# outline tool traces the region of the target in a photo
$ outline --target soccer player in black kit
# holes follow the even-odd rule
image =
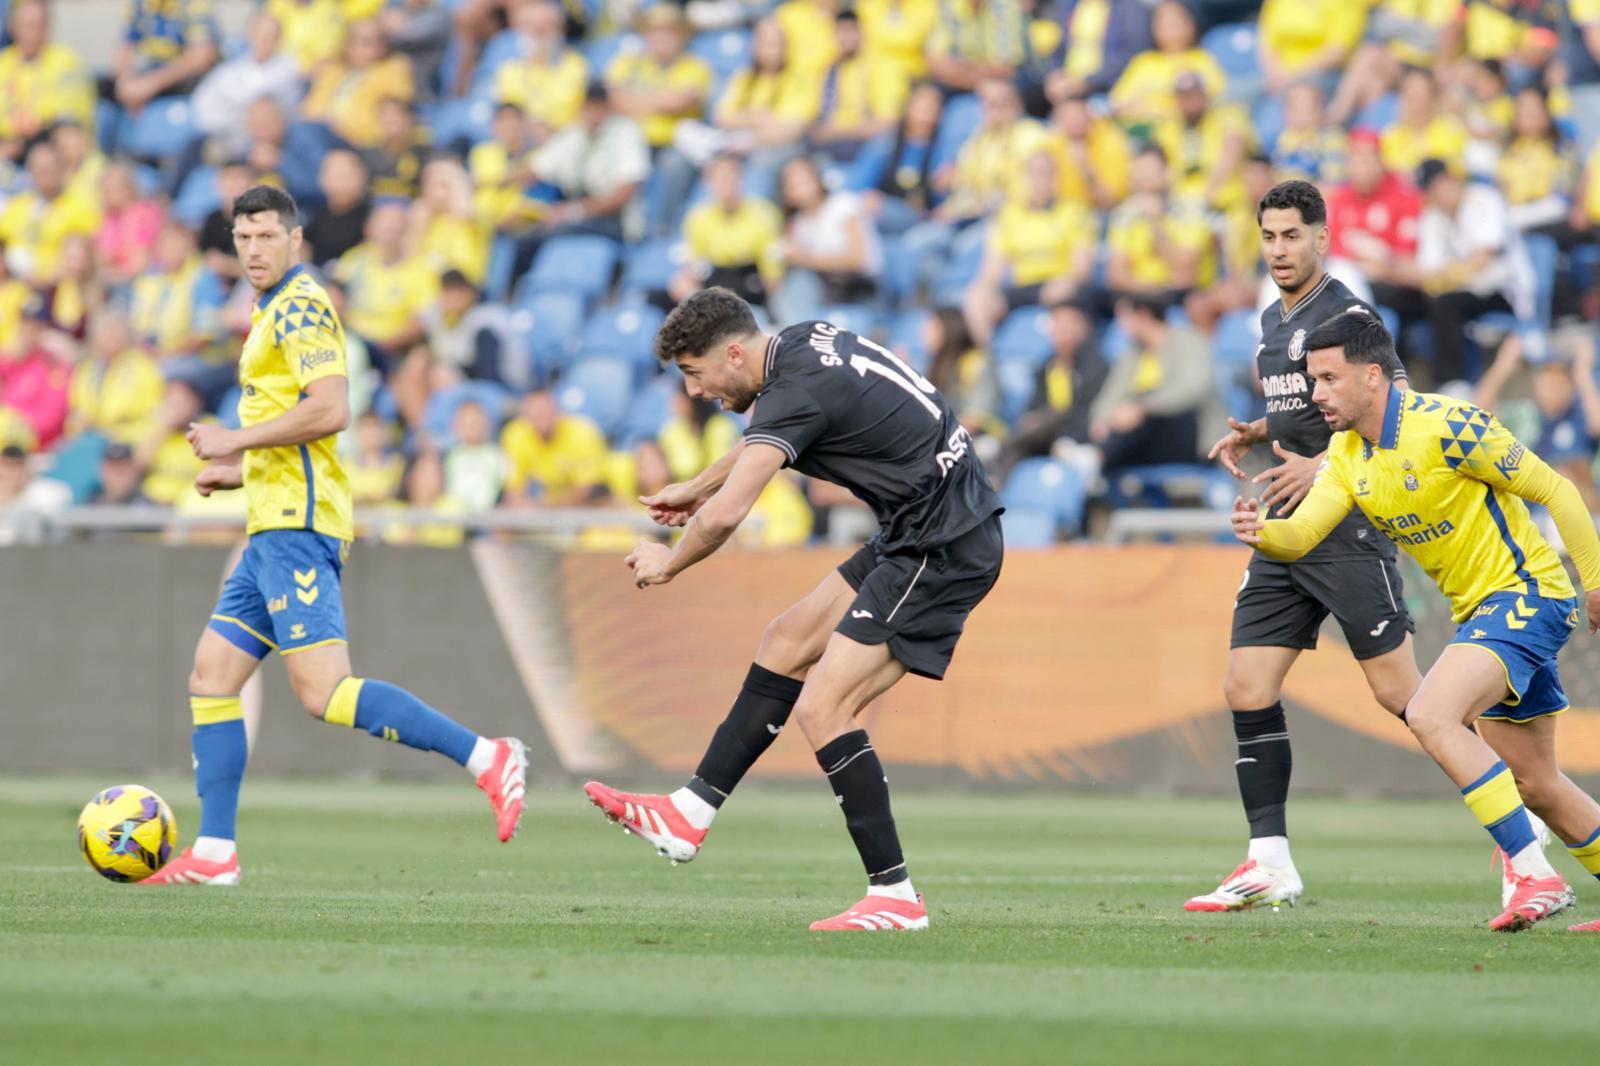
[[[1322,622],[1331,613],[1337,620],[1380,705],[1399,716],[1421,683],[1410,638],[1415,626],[1404,604],[1393,544],[1375,530],[1357,508],[1318,548],[1291,565],[1254,554],[1236,597],[1226,691],[1238,744],[1237,777],[1251,833],[1247,859],[1212,892],[1186,901],[1186,911],[1234,911],[1258,905],[1293,904],[1304,889],[1289,852],[1285,814],[1291,767],[1290,743],[1280,698],[1283,681],[1302,650],[1314,649]],[[1315,186],[1301,180],[1276,184],[1260,202],[1257,213],[1263,256],[1282,298],[1262,312],[1257,367],[1267,404],[1267,417],[1249,425],[1230,418],[1231,431],[1210,452],[1234,477],[1245,478],[1238,464],[1253,445],[1269,443],[1280,463],[1254,479],[1270,482],[1260,500],[1278,516],[1290,513],[1311,488],[1332,432],[1311,398],[1313,384],[1306,373],[1304,339],[1326,319],[1355,307],[1368,308],[1322,266],[1330,238],[1324,201]],[[1389,376],[1404,376],[1397,362]]]
[[[594,781],[584,787],[593,805],[678,863],[695,857],[720,806],[794,714],[827,777],[869,878],[866,897],[848,910],[810,925],[812,930],[899,930],[927,928],[927,910],[913,888],[896,833],[884,771],[867,735],[853,719],[907,672],[942,679],[968,615],[995,584],[1002,564],[1001,503],[955,415],[937,389],[892,353],[868,340],[821,321],[799,323],[770,336],[761,333],[746,302],[725,288],[710,288],[693,295],[669,314],[656,339],[657,358],[681,368],[690,397],[711,397],[737,413],[755,409],[741,444],[692,480],[643,499],[656,522],[687,528],[675,548],[644,540],[626,560],[640,589],[665,583],[721,546],[742,522],[771,478],[785,467],[843,486],[869,506],[881,524],[878,534],[813,591],[768,624],[745,683],[688,784],[670,795],[626,794]]]

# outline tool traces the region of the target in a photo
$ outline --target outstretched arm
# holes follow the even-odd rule
[[[642,541],[625,561],[632,570],[637,588],[667,583],[684,570],[710,555],[724,544],[747,516],[770,481],[786,462],[786,454],[774,445],[754,443],[737,450],[737,458],[721,487],[700,508],[688,523],[683,536],[674,549],[652,541]]]
[[[1597,535],[1594,522],[1576,486],[1531,452],[1525,452],[1519,464],[1511,467],[1510,491],[1528,501],[1544,505],[1549,511],[1568,553],[1572,559],[1587,597],[1588,626],[1591,633],[1600,631],[1600,539]],[[1485,474],[1485,481],[1495,475]]]
[[[1289,562],[1299,559],[1324,540],[1349,512],[1353,504],[1353,498],[1343,480],[1331,463],[1326,462],[1309,492],[1290,518],[1263,520],[1256,513],[1256,501],[1236,500],[1233,522],[1237,539],[1253,546],[1272,559]]]

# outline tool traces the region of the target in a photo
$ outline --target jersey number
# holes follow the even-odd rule
[[[869,340],[858,337],[858,343],[881,354],[892,365],[886,365],[859,353],[851,356],[850,367],[864,378],[869,372],[879,375],[905,391],[921,404],[936,421],[942,417],[939,407],[929,396],[936,393],[936,387],[892,352]]]

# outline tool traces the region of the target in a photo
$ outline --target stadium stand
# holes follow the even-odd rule
[[[1578,4],[1512,5],[1491,35],[1463,16],[1470,4],[1349,4],[1317,23],[1293,16],[1294,0],[1249,4],[1110,3],[1140,34],[1112,40],[1071,2],[989,5],[990,35],[952,34],[949,0],[901,0],[934,34],[910,41],[865,6],[848,21],[817,0],[692,5],[591,5],[582,19],[550,0],[508,0],[502,22],[476,38],[431,3],[260,4],[242,34],[229,37],[198,3],[103,30],[129,42],[112,67],[94,71],[57,33],[72,4],[11,3],[0,73],[0,442],[26,453],[29,482],[57,477],[80,503],[93,496],[107,409],[132,411],[114,430],[146,477],[158,478],[167,423],[136,363],[197,391],[208,418],[232,419],[233,369],[252,297],[230,264],[226,212],[233,181],[281,183],[300,196],[320,242],[317,259],[339,278],[360,379],[353,405],[382,417],[383,447],[405,464],[450,449],[457,406],[476,400],[496,433],[529,389],[549,389],[569,416],[591,420],[614,452],[607,492],[626,504],[634,455],[677,418],[677,375],[655,364],[651,340],[665,312],[696,286],[738,279],[769,323],[775,309],[818,315],[891,347],[959,402],[962,419],[993,456],[1052,387],[1051,287],[1001,282],[1009,313],[974,323],[968,293],[993,253],[1013,268],[1062,279],[1068,238],[1037,221],[1061,204],[1081,208],[1096,232],[1092,275],[1071,297],[1091,315],[1094,358],[1112,364],[1144,353],[1111,314],[1126,284],[1165,300],[1172,323],[1208,340],[1215,387],[1200,436],[1263,410],[1253,366],[1259,311],[1273,297],[1254,247],[1254,177],[1312,179],[1335,205],[1333,272],[1372,290],[1416,383],[1466,393],[1507,344],[1529,366],[1571,363],[1600,319],[1600,152],[1582,107],[1600,78]],[[1206,507],[1216,498],[1209,470],[1185,463],[1096,473],[1101,427],[1088,425],[1046,457],[1001,464],[1014,544],[1088,535],[1118,508]],[[1496,289],[1464,278],[1460,236],[1482,226],[1431,192],[1439,173],[1467,185],[1470,203],[1504,205],[1506,276]],[[356,206],[326,207],[322,158],[336,148],[354,151],[368,186]],[[703,173],[715,157],[741,158],[742,201],[716,201]],[[830,273],[824,242],[868,219],[867,248],[840,247],[855,273]],[[791,190],[786,162],[810,155],[825,187],[819,203]],[[1061,185],[1047,206],[1027,189],[1028,161],[1045,153]],[[96,351],[95,324],[116,314],[132,317],[125,352]],[[504,352],[498,362],[460,359],[460,329]],[[472,308],[440,296],[447,270],[471,282]],[[1018,114],[991,88],[996,69],[1012,70]],[[1523,400],[1530,424],[1563,416]],[[504,500],[537,507],[538,493],[508,491]]]

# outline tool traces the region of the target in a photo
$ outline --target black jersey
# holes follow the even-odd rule
[[[880,523],[879,551],[924,551],[953,541],[1003,508],[999,498],[972,449],[971,438],[937,389],[891,352],[868,340],[818,320],[792,325],[771,340],[766,354],[764,387],[757,398],[745,440],[779,447],[794,470],[844,487],[871,508]]]
[[[1327,275],[1286,314],[1280,299],[1261,314],[1262,341],[1257,353],[1257,368],[1265,396],[1268,441],[1277,441],[1289,452],[1310,457],[1326,451],[1332,434],[1319,409],[1312,401],[1313,384],[1306,372],[1305,339],[1316,327],[1333,316],[1356,306],[1377,313],[1331,275]],[[1388,539],[1378,535],[1359,509],[1353,508],[1349,516],[1307,556],[1323,559],[1356,553],[1376,552],[1393,558],[1396,549]]]

